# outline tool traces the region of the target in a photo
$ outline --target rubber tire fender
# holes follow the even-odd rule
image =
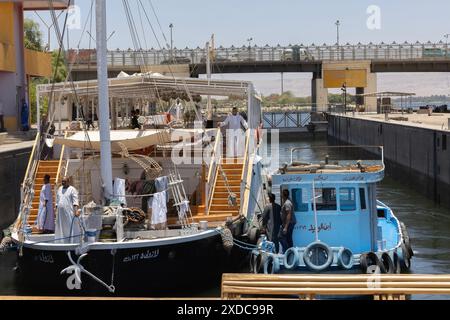
[[[261,233],[258,227],[252,227],[249,231],[248,233],[250,242],[252,244],[256,244],[258,241],[260,237]]]
[[[261,252],[258,256],[257,254],[254,265],[254,271],[252,271],[256,274],[262,273],[264,268],[265,260],[267,259],[265,254],[261,254]]]
[[[250,271],[248,272],[255,273],[256,259],[258,254],[256,254],[252,252],[250,256],[250,260],[249,263]]]
[[[338,251],[337,258],[338,264],[341,268],[345,270],[349,270],[353,267],[354,263],[353,258],[353,254],[351,250],[347,248],[342,248]],[[346,254],[350,256],[350,261],[347,263],[344,262],[343,257],[344,254]]]
[[[408,251],[409,255],[410,258],[414,256],[414,252],[413,252],[411,244],[410,237],[405,224],[402,222],[400,222],[400,225],[403,237],[403,241]]]
[[[396,274],[400,274],[401,272],[400,258],[399,257],[397,253],[397,252],[394,251],[393,254],[393,263],[395,268],[395,272]]]
[[[297,249],[298,248],[292,247],[288,249],[287,249],[285,253],[284,254],[283,263],[285,268],[289,270],[291,270],[295,268],[300,260],[300,255]],[[292,257],[292,259],[289,258]],[[290,260],[290,264],[289,262]]]
[[[384,266],[380,261],[377,255],[373,252],[367,252],[369,253],[365,253],[360,256],[360,263],[361,269],[363,273],[367,273],[369,267],[374,265],[379,267],[380,268],[380,272],[383,273],[385,272]]]
[[[391,274],[395,273],[395,266],[390,256],[387,252],[383,252],[380,258],[380,263],[384,266],[385,272],[386,273]]]
[[[334,256],[332,250],[326,243],[318,241],[317,241],[310,243],[306,248],[303,257],[306,266],[312,270],[317,271],[322,271],[326,269],[332,264]],[[309,256],[309,252],[311,252],[311,250],[317,247],[324,249],[327,253],[327,257],[328,256],[327,260],[323,265],[319,266],[316,265],[312,263]]]
[[[279,258],[274,255],[271,254],[267,256],[264,262],[264,274],[275,274],[279,272],[280,268],[280,263],[278,259]],[[271,267],[270,271],[269,272],[269,267]]]
[[[404,243],[403,242],[400,246],[401,250],[400,264],[402,272],[409,270],[411,266],[410,258],[408,249]]]

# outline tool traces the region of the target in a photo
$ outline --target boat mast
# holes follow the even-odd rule
[[[211,64],[212,50],[214,50],[214,33],[211,37],[210,42],[206,42],[206,64],[207,74],[208,86],[210,85],[211,77]],[[209,94],[207,97],[207,120],[211,122],[213,118],[213,114],[211,101],[211,97]]]
[[[107,38],[106,34],[107,30],[106,21],[106,0],[96,0],[96,36],[97,58],[98,92],[99,120],[101,147],[100,151],[101,159],[101,174],[104,191],[104,196],[106,200],[111,199],[113,195],[112,188],[112,170],[111,147],[110,135],[109,112],[109,99],[108,84],[107,61]]]

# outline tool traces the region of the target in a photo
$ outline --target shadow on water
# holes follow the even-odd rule
[[[415,255],[412,260],[412,273],[429,274],[450,274],[450,209],[437,207],[433,202],[422,195],[410,189],[408,185],[402,184],[389,177],[388,171],[386,177],[378,187],[378,198],[391,207],[398,218],[407,225]],[[13,295],[24,290],[18,289],[14,279],[14,270],[16,259],[16,252],[9,252],[0,256],[0,295]],[[290,135],[282,135],[280,139],[280,163],[290,162],[290,149],[294,147],[328,146],[327,138],[307,138]],[[343,156],[337,148],[330,151],[321,148],[321,151],[303,151],[301,161],[324,159],[325,155],[329,154],[330,158]],[[191,294],[197,297],[220,297],[220,288],[213,288],[209,290]],[[412,297],[416,299],[448,299],[448,296],[431,296],[423,295]],[[43,292],[32,292],[37,296]]]

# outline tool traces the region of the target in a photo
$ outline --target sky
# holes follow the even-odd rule
[[[188,48],[203,47],[213,32],[215,36],[216,46],[240,46],[248,44],[247,39],[252,38],[251,44],[255,45],[321,44],[334,44],[336,40],[336,20],[340,21],[340,43],[389,43],[446,41],[445,34],[450,34],[450,1],[446,0],[417,1],[391,0],[319,0],[315,1],[293,0],[193,0],[189,1],[173,0],[127,0],[134,18],[143,46],[147,48],[155,48],[170,43],[170,32],[169,23],[173,24],[173,40],[175,48]],[[108,41],[108,49],[127,49],[133,46],[122,0],[107,0],[107,13],[108,35],[113,34]],[[91,0],[74,0],[79,9],[70,14],[69,45],[74,49],[80,44],[80,48],[95,47],[87,32],[82,32],[84,26],[95,37],[95,21],[90,28],[90,14]],[[244,78],[257,81],[262,80],[260,91],[267,93],[271,91],[276,92],[281,90],[280,75],[253,75],[244,75]],[[285,75],[285,91],[293,87],[293,91],[298,94],[302,93],[301,87],[310,87],[310,75],[306,74]],[[434,85],[416,89],[436,94],[449,92],[447,85],[449,76],[445,74],[434,74],[431,79]],[[389,84],[403,86],[402,81],[396,81],[400,75],[386,74],[379,76],[378,83],[386,78]],[[34,11],[25,15],[39,22],[47,44],[47,28]],[[47,12],[39,12],[40,17],[50,26],[51,20]],[[56,38],[52,34],[51,43],[52,49],[57,46]],[[146,14],[154,28],[156,36],[152,33]],[[64,18],[63,13],[58,20],[62,25]],[[418,86],[424,82],[419,75]],[[243,75],[230,75],[240,79]],[[151,3],[156,13],[157,19],[152,10]],[[229,78],[229,75],[219,77]]]

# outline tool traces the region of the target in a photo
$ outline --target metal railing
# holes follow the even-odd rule
[[[360,162],[362,165],[365,161],[376,162],[382,164],[382,169],[384,170],[384,146],[364,145],[337,145],[335,146],[325,146],[303,147],[299,147],[291,148],[290,153],[290,164],[293,164],[294,160],[299,160],[304,161],[303,157],[299,159],[294,159],[294,152],[301,151],[322,151],[326,153],[330,153],[332,157],[329,161],[335,161],[348,163],[353,162],[355,163]],[[319,163],[320,159],[315,161]],[[361,158],[363,157],[367,159]]]
[[[267,45],[250,47],[246,46],[238,47],[233,46],[225,48],[221,46],[215,49],[215,55],[212,61],[217,63],[263,61],[299,61],[332,60],[403,60],[426,59],[450,59],[450,52],[448,44],[442,42],[434,43],[430,42],[422,43],[395,43],[387,44],[383,43],[377,44],[364,44],[326,45],[303,45],[271,46]],[[165,64],[195,64],[206,63],[206,53],[205,48],[187,48],[181,49],[173,48],[173,58],[171,58],[171,51],[167,49],[153,49],[138,51],[129,49],[108,51],[107,60],[110,67],[118,67]],[[68,61],[83,65],[96,63],[96,51],[92,49],[68,50]]]
[[[281,128],[302,128],[308,125],[311,121],[311,112],[290,112],[267,112],[263,113],[263,126],[266,130],[266,128],[276,129]]]

